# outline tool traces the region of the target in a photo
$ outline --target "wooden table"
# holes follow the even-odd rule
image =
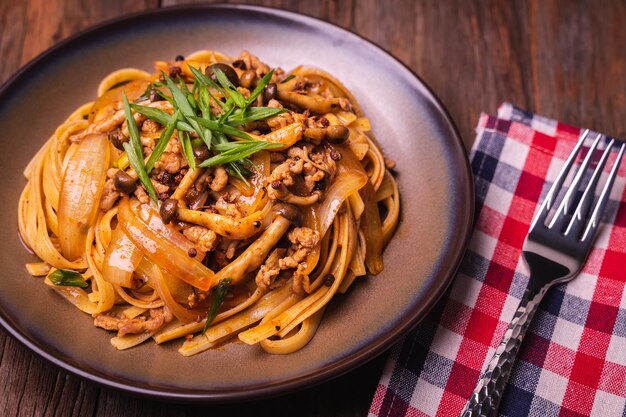
[[[569,123],[592,128],[626,138],[626,120],[623,109],[626,101],[626,4],[620,0],[597,3],[591,0],[575,2],[569,0],[485,1],[335,0],[308,1],[286,0],[259,0],[252,3],[285,8],[318,17],[350,29],[379,44],[415,70],[438,95],[455,121],[468,149],[474,138],[474,126],[481,111],[494,112],[503,100]],[[216,406],[177,405],[135,398],[83,381],[60,370],[37,357],[0,329],[0,416],[185,416],[189,415],[322,416],[366,416],[385,358],[379,358],[348,374],[315,388],[273,399],[244,404]],[[91,25],[132,12],[177,4],[177,0],[147,0],[141,1],[103,0],[1,0],[0,8],[0,83],[4,81],[31,59],[51,45]]]

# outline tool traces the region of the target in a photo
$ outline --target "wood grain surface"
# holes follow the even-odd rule
[[[573,124],[588,127],[622,137],[626,137],[626,119],[623,111],[626,100],[626,2],[615,0],[594,1],[546,0],[513,1],[479,0],[455,1],[433,0],[420,1],[402,0],[330,0],[308,1],[286,0],[258,0],[250,3],[283,8],[318,17],[354,31],[385,48],[413,69],[438,95],[456,123],[468,148],[474,139],[474,126],[481,111],[494,112],[501,102],[510,101],[529,110]],[[77,416],[122,417],[211,415],[216,416],[366,416],[385,358],[379,358],[348,374],[314,388],[277,398],[235,405],[205,406],[164,403],[131,397],[76,378],[40,359],[0,330],[0,416]],[[120,0],[0,0],[0,83],[5,81],[22,66],[45,49],[68,36],[97,23],[133,12],[183,3],[175,0],[124,1]]]

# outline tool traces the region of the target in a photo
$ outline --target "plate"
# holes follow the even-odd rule
[[[0,239],[3,272],[0,281],[0,321],[8,332],[42,357],[81,377],[135,394],[188,401],[232,401],[274,395],[312,385],[341,374],[379,354],[420,321],[449,284],[461,258],[471,230],[473,201],[471,176],[466,154],[458,133],[443,107],[420,79],[384,50],[349,31],[310,17],[279,10],[247,6],[202,6],[161,9],[120,19],[96,27],[59,44],[37,57],[4,85],[0,93],[0,154],[4,155],[0,171],[0,189],[5,198],[0,213],[4,221]],[[396,234],[385,253],[385,271],[378,276],[359,280],[346,295],[334,298],[315,337],[304,349],[286,356],[268,355],[259,348],[235,343],[185,359],[176,352],[180,342],[157,346],[150,342],[121,353],[110,346],[110,333],[94,328],[90,317],[83,314],[25,271],[24,263],[33,260],[20,243],[17,232],[17,201],[25,182],[21,172],[35,152],[74,108],[95,98],[98,83],[107,73],[122,67],[135,67],[152,71],[152,61],[187,54],[200,49],[215,49],[233,56],[247,49],[271,65],[289,69],[301,64],[322,67],[343,81],[360,102],[387,157],[396,161],[399,185],[402,195],[402,218]]]

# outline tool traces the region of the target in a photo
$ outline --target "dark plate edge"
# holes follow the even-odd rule
[[[462,228],[456,236],[463,236],[462,241],[456,245],[458,252],[453,258],[441,264],[440,273],[445,279],[430,287],[427,302],[409,311],[411,319],[388,331],[374,343],[339,361],[299,378],[261,387],[253,387],[245,390],[192,393],[177,393],[156,388],[150,389],[135,386],[130,382],[120,382],[91,373],[68,363],[59,355],[52,354],[11,326],[3,311],[0,309],[0,325],[12,336],[33,352],[66,371],[81,378],[128,393],[157,400],[174,400],[184,402],[224,403],[259,399],[285,394],[316,385],[329,379],[338,377],[371,360],[386,351],[389,347],[421,322],[441,298],[453,280],[471,236],[474,214],[474,189],[468,156],[458,130],[447,110],[429,86],[409,67],[375,42],[371,41],[349,29],[339,26],[316,17],[272,7],[241,4],[198,4],[194,5],[180,5],[153,9],[125,15],[105,21],[81,31],[55,44],[38,55],[22,67],[0,86],[0,99],[42,62],[51,54],[80,38],[109,26],[132,21],[142,16],[165,14],[171,11],[192,11],[196,9],[237,9],[296,18],[311,19],[322,25],[349,32],[360,40],[373,46],[411,74],[425,91],[429,100],[445,117],[447,123],[455,137],[455,143],[460,157],[459,176],[466,178],[464,192],[468,198],[465,217],[468,221],[461,224]]]

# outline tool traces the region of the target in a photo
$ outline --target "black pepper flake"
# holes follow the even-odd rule
[[[182,55],[178,55],[175,57],[175,61],[179,62],[180,61],[184,61],[185,59],[186,58]]]
[[[258,221],[254,221],[253,224],[254,227],[257,228],[261,227],[261,222],[257,220]]]
[[[334,275],[329,273],[330,274],[326,274],[323,279],[323,284],[328,287],[332,286],[335,280],[335,279]]]
[[[334,161],[339,161],[342,159],[342,155],[335,149],[331,149],[330,154],[331,159]]]
[[[174,185],[174,175],[166,171],[162,171],[156,177],[157,181],[165,185],[171,186]]]
[[[276,325],[278,326],[275,326],[275,330],[278,331],[280,331],[281,327],[280,329],[280,326]]]
[[[194,247],[188,249],[188,256],[192,258],[193,258],[197,255],[197,251]]]

